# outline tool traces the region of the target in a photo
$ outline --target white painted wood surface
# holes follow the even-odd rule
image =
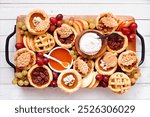
[[[0,0],[0,57],[0,99],[150,99],[150,12],[150,0],[93,0],[38,0]],[[126,15],[131,15],[135,17],[138,24],[138,29],[141,34],[144,35],[146,46],[146,56],[144,64],[141,67],[142,76],[138,80],[136,85],[132,87],[128,93],[121,95],[117,95],[113,93],[108,89],[99,88],[93,89],[81,89],[74,94],[66,94],[57,88],[47,88],[42,90],[38,90],[34,88],[22,88],[12,85],[11,83],[14,73],[12,68],[6,63],[5,58],[5,52],[4,48],[5,46],[5,42],[7,35],[11,33],[13,29],[15,24],[15,20],[17,16],[23,14],[27,14],[32,8],[39,8],[44,9],[47,13],[52,14],[56,14],[60,13],[65,14],[74,14],[78,15],[87,14],[93,15],[98,14],[104,12],[111,12],[115,14]],[[15,39],[15,35],[10,42],[10,57],[13,61],[13,56],[15,49],[14,50]],[[140,57],[140,41],[137,41],[137,52]]]

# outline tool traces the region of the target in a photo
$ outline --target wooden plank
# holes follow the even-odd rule
[[[82,15],[80,14],[89,15],[94,15],[105,12],[110,12],[110,11],[117,15],[131,15],[131,17],[134,13],[134,17],[137,19],[150,19],[150,15],[147,14],[148,11],[150,11],[150,4],[112,4],[75,4],[54,4],[56,5],[50,4],[40,4],[40,7],[39,4],[15,4],[17,5],[11,4],[0,4],[1,12],[0,10],[1,16],[0,14],[0,19],[15,19],[16,17],[17,16],[21,14],[26,14],[32,9],[36,8],[40,8],[46,11],[47,13],[52,14],[56,14],[61,13],[71,15]],[[6,14],[10,14],[10,10],[13,14],[9,15],[4,15]],[[89,9],[90,7],[90,10],[86,10]]]
[[[6,3],[10,4],[11,3],[16,4],[20,3],[21,4],[26,4],[37,3],[41,4],[56,3],[60,4],[63,3],[81,3],[79,4],[84,3],[96,3],[94,4],[99,3],[110,3],[108,4],[117,3],[121,3],[119,4],[126,3],[131,3],[129,4],[134,3],[150,3],[150,1],[148,0],[126,0],[122,1],[118,0],[107,0],[103,1],[93,0],[81,0],[83,1],[79,0],[54,0],[56,1],[48,0],[41,0],[43,1],[35,0],[30,1],[32,0],[26,0],[22,1],[18,0],[1,0],[0,3],[5,4],[3,3],[7,4]]]
[[[1,91],[0,95],[0,99],[12,99],[10,100],[19,99],[43,99],[55,99],[55,100],[59,99],[63,100],[70,99],[74,100],[75,99],[98,99],[96,100],[103,99],[114,99],[118,100],[129,99],[150,99],[150,94],[149,90],[150,88],[150,84],[136,84],[135,86],[131,88],[129,92],[124,94],[120,95],[115,94],[108,89],[109,88],[105,88],[87,89],[81,89],[77,92],[73,94],[70,95],[65,93],[59,89],[57,88],[45,88],[47,89],[40,90],[33,88],[21,88],[11,85],[0,85],[0,89]]]

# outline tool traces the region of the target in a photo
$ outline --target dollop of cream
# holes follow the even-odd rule
[[[80,50],[84,53],[88,55],[94,55],[98,53],[101,48],[102,44],[102,41],[100,37],[97,33],[91,32],[87,33],[86,33],[83,35],[82,36],[79,43]]]

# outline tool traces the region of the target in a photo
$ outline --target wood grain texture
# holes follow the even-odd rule
[[[117,0],[107,0],[103,1],[97,0],[57,0],[53,1],[49,0],[23,0],[25,1],[17,0],[0,0],[0,57],[1,55],[0,62],[0,99],[150,99],[150,61],[149,63],[150,57],[150,13],[149,15],[150,7],[150,0],[123,0],[125,1]],[[14,73],[13,69],[6,63],[5,58],[5,42],[7,35],[11,33],[14,27],[15,22],[18,15],[23,14],[27,14],[32,8],[40,8],[45,10],[49,14],[56,14],[61,13],[69,15],[95,15],[99,14],[103,12],[111,12],[117,15],[129,15],[134,16],[138,25],[138,29],[141,34],[144,35],[146,47],[146,55],[145,62],[142,64],[141,69],[142,75],[137,82],[137,84],[131,88],[131,89],[128,93],[121,95],[117,95],[113,93],[108,89],[99,88],[93,89],[82,89],[75,93],[76,94],[68,95],[57,88],[47,88],[42,90],[38,90],[34,88],[21,88],[17,86],[12,85],[11,83]],[[10,58],[12,62],[15,49],[14,47],[15,43],[15,36],[11,39],[9,48],[10,50]],[[137,38],[137,53],[140,58],[140,52],[141,48],[140,46],[140,42]]]

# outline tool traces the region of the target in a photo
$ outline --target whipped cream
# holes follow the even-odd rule
[[[88,33],[86,33],[83,35],[82,36],[79,43],[80,50],[84,53],[88,55],[94,55],[98,53],[101,48],[102,44],[102,41],[99,35],[96,34],[98,33],[90,32]]]

